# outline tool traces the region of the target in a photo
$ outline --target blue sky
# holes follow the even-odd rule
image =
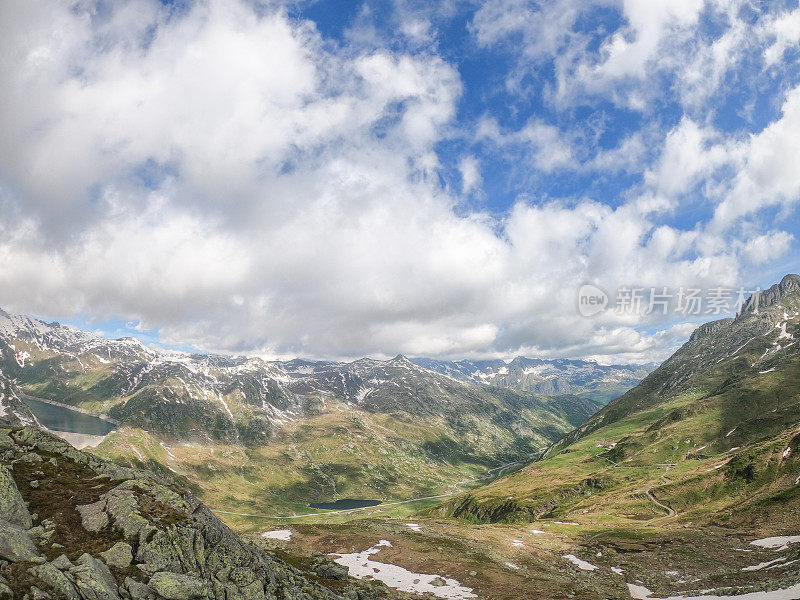
[[[6,4],[0,7],[0,27],[6,59],[0,68],[0,306],[169,347],[281,357],[346,358],[405,354],[450,357],[570,356],[610,361],[648,361],[666,358],[706,316],[603,313],[587,319],[576,310],[578,288],[588,282],[612,292],[622,286],[762,288],[797,270],[800,133],[800,9],[797,2],[725,0],[468,1],[296,2],[98,2]]]

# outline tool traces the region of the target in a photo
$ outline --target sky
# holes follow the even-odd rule
[[[735,314],[735,305],[693,313],[679,310],[681,290],[756,290],[799,270],[800,186],[800,8],[797,1],[659,0],[313,1],[74,1],[4,0],[0,9],[0,307],[116,336],[134,335],[151,344],[224,353],[338,359],[403,355],[451,358],[572,357],[609,362],[660,362],[685,341],[697,323]],[[671,299],[662,311],[619,306],[620,290],[643,290],[645,307],[658,289]],[[607,309],[587,316],[580,309],[580,289],[589,284],[608,296]]]

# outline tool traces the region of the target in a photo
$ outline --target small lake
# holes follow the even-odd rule
[[[348,510],[372,507],[380,505],[383,501],[373,500],[347,499],[341,499],[334,502],[330,502],[312,503],[308,505],[312,508],[330,510]]]
[[[114,429],[115,425],[97,417],[85,414],[59,406],[50,404],[28,397],[23,397],[22,401],[30,408],[41,424],[51,430],[99,436],[105,436]]]

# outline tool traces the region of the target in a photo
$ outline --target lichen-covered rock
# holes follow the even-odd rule
[[[154,600],[156,595],[149,586],[141,582],[135,580],[127,576],[120,590],[122,596],[131,600]]]
[[[71,562],[66,555],[62,554],[51,562],[51,564],[62,571],[70,569],[74,566]]]
[[[32,528],[32,519],[23,499],[9,470],[0,464],[0,518],[8,522],[26,529]]]
[[[46,563],[41,565],[30,568],[29,572],[43,583],[45,587],[61,598],[65,598],[68,600],[80,600],[80,596],[75,586],[59,568],[51,563]]]
[[[4,520],[0,519],[0,558],[5,559],[11,562],[17,562],[30,561],[41,556],[33,541],[26,531],[17,525]]]
[[[108,550],[99,554],[108,565],[120,569],[125,569],[130,566],[133,559],[131,546],[125,542],[118,542]]]
[[[336,580],[347,580],[349,576],[349,568],[346,566],[338,564],[328,559],[324,559],[322,560],[318,560],[313,563],[311,568],[313,572],[322,578]]]
[[[110,491],[104,496],[108,514],[113,518],[115,528],[121,530],[125,538],[130,541],[143,541],[156,531],[156,527],[152,526],[146,518],[139,512],[136,494],[130,489],[120,486]]]
[[[6,450],[13,449],[15,446],[14,440],[9,435],[10,430],[6,429],[0,429],[0,450]]]
[[[149,585],[155,592],[167,600],[189,600],[202,598],[206,598],[209,592],[209,585],[203,580],[192,576],[166,572],[157,572],[150,578]]]
[[[197,546],[202,544],[200,532],[194,529],[173,527],[156,532],[148,542],[140,545],[137,554],[137,561],[144,564],[139,567],[148,572],[169,571],[196,574],[201,573],[202,564],[198,562]]]
[[[26,531],[12,524],[0,528],[3,533],[10,528],[27,543],[27,549],[37,577],[14,600],[32,599],[35,594],[74,600],[63,581],[69,582],[82,600],[171,600],[175,599],[242,600],[341,600],[358,597],[363,589],[354,590],[342,585],[340,594],[323,587],[303,573],[262,550],[243,541],[194,496],[169,485],[152,473],[117,467],[71,447],[46,432],[12,426],[9,436],[15,443],[0,460],[16,464],[11,476],[27,477],[25,486],[16,479],[31,512],[37,512],[43,517],[36,531],[41,540],[50,537],[50,548],[63,547],[65,553],[49,563],[38,551]],[[13,462],[32,451],[45,458],[44,463]],[[19,567],[0,562],[0,578]],[[43,484],[37,489],[26,485],[34,478]],[[81,555],[74,565],[66,556]]]
[[[85,529],[90,532],[98,532],[109,524],[109,519],[105,509],[106,504],[105,500],[101,500],[91,504],[78,506],[76,507],[81,516],[82,524]]]
[[[119,600],[118,587],[116,581],[106,564],[85,552],[77,561],[76,565],[68,571],[74,578],[75,586],[83,600]]]

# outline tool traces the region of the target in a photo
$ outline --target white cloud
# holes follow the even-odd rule
[[[800,171],[797,167],[797,157],[800,153],[800,86],[787,93],[782,109],[781,117],[750,138],[743,146],[736,174],[732,181],[730,190],[716,208],[712,228],[719,230],[728,228],[738,220],[770,206],[795,204],[800,198]]]
[[[684,118],[666,137],[661,155],[655,168],[646,172],[645,180],[657,193],[672,197],[685,193],[702,181],[710,179],[716,169],[731,161],[732,150],[723,143],[719,134],[709,128],[703,128],[690,119]]]
[[[466,195],[471,193],[481,186],[482,180],[480,169],[480,161],[473,155],[463,157],[459,163],[459,171],[461,176],[462,186],[462,193]]]
[[[196,4],[175,15],[156,1],[138,0],[96,14],[90,2],[74,8],[37,1],[0,4],[0,32],[5,46],[0,68],[0,304],[51,318],[85,314],[134,322],[143,330],[159,329],[164,341],[223,351],[339,357],[395,353],[476,356],[522,352],[660,359],[687,332],[684,324],[662,334],[641,333],[631,317],[608,314],[592,321],[577,316],[575,293],[588,280],[612,288],[623,285],[734,285],[744,259],[754,263],[787,247],[791,237],[754,231],[745,245],[733,246],[724,231],[684,230],[659,223],[659,217],[674,206],[670,199],[704,180],[721,163],[724,144],[709,126],[687,119],[669,135],[661,162],[651,168],[643,191],[613,207],[593,200],[522,200],[504,217],[455,213],[460,199],[440,183],[437,145],[451,135],[463,86],[456,68],[429,50],[390,51],[367,44],[353,48],[322,39],[313,26],[266,7],[258,15],[249,3],[218,0]],[[518,153],[522,167],[549,173],[584,168],[577,138],[535,116],[510,132],[489,117],[477,124],[476,140]],[[531,58],[563,47],[581,3],[573,2],[532,12],[527,3],[515,2],[507,15],[497,1],[483,4],[471,26],[483,45],[510,30],[526,37]],[[650,30],[656,37],[694,22],[694,3],[653,7],[630,3],[632,35],[618,50],[607,72],[637,74],[650,51],[637,36]],[[772,135],[791,152],[795,107],[787,100],[782,121],[750,141],[751,154],[726,202],[736,205],[737,190],[748,180],[761,183],[771,160],[783,170],[772,184],[789,201],[794,189],[787,163],[769,155]],[[650,140],[634,133],[616,149],[598,153],[585,168],[639,170]],[[480,189],[484,157],[466,151],[459,165],[464,195]],[[545,38],[533,40],[527,17],[557,26]],[[406,36],[424,35],[426,17],[407,21]]]
[[[761,265],[781,257],[789,251],[794,235],[784,231],[773,231],[760,235],[751,238],[746,241],[744,247],[744,254],[751,263],[755,265]]]

